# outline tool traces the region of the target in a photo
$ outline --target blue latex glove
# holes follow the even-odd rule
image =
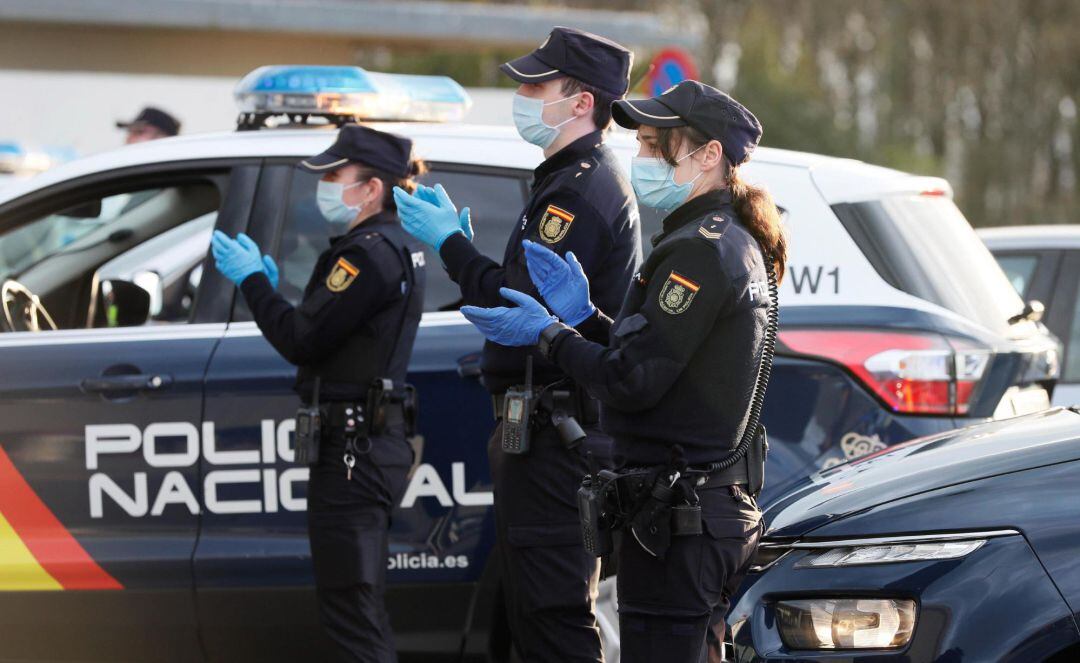
[[[558,320],[547,311],[544,306],[528,295],[508,288],[500,288],[500,294],[506,299],[518,305],[516,308],[503,307],[485,308],[473,306],[465,306],[461,308],[462,314],[479,329],[484,336],[495,343],[507,346],[521,346],[532,345],[538,342],[541,331]]]
[[[242,233],[238,235],[236,240],[231,239],[221,231],[215,231],[212,240],[211,247],[217,269],[232,282],[238,286],[250,275],[259,272],[263,272],[265,268],[260,251],[255,243],[246,235]]]
[[[551,310],[568,325],[575,327],[588,318],[597,310],[590,300],[589,284],[582,267],[573,252],[568,252],[564,261],[558,254],[535,242],[524,240],[523,242],[530,278]]]
[[[271,256],[265,253],[262,257],[262,262],[264,267],[264,271],[267,275],[273,289],[277,289],[279,282],[279,270],[275,262]]]
[[[436,189],[422,185],[418,185],[416,191],[413,195],[424,201],[437,206],[440,205],[440,199]],[[461,210],[458,216],[461,229],[467,239],[471,242],[475,236],[471,222],[470,208],[466,207]],[[442,188],[440,184],[436,186]],[[448,195],[446,200],[449,201]]]
[[[394,187],[393,193],[403,228],[418,239],[438,251],[446,238],[457,233],[467,234],[462,228],[462,218],[468,219],[469,213],[468,208],[463,209],[460,215],[441,185],[436,185],[434,191],[437,204],[429,202],[421,197],[409,194],[399,187]]]

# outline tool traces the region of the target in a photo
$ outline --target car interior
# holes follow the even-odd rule
[[[0,233],[0,272],[3,276],[0,325],[6,331],[37,331],[187,322],[194,306],[195,295],[220,201],[218,187],[212,182],[195,180],[163,187],[141,188],[88,196],[15,224],[14,228]]]

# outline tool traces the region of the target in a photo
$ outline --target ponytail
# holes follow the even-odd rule
[[[766,254],[772,258],[778,284],[784,279],[787,257],[787,238],[781,223],[779,211],[770,194],[763,188],[751,185],[742,180],[736,166],[729,170],[728,183],[732,198],[733,204],[741,222],[762,247]]]
[[[409,161],[407,174],[403,177],[398,177],[389,173],[361,165],[360,179],[369,179],[376,178],[382,180],[384,186],[382,205],[383,210],[393,212],[397,211],[396,203],[393,196],[393,187],[397,186],[411,194],[416,190],[417,186],[416,178],[428,172],[427,164],[422,160],[413,158]]]

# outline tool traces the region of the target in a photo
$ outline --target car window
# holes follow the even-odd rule
[[[463,170],[432,165],[432,170],[419,181],[428,184],[441,183],[459,208],[469,206],[475,234],[474,242],[480,252],[500,262],[511,230],[518,219],[525,202],[524,174]],[[294,305],[298,303],[318,257],[328,246],[329,238],[344,231],[343,227],[334,227],[323,218],[315,202],[315,190],[319,175],[297,171],[290,186],[284,226],[279,244],[280,292]],[[425,299],[425,311],[457,309],[461,290],[448,278],[435,251],[425,247],[427,266],[427,291]]]
[[[1011,254],[996,256],[998,262],[1008,279],[1021,297],[1025,297],[1038,264],[1038,256],[1034,255]]]
[[[0,269],[7,279],[18,281],[25,298],[37,296],[59,329],[144,324],[186,323],[191,318],[195,297],[221,198],[215,182],[195,180],[174,186],[146,188],[100,197],[90,196],[51,213],[30,220],[0,235]],[[4,328],[33,329],[20,324],[25,302],[16,301],[1,318]],[[146,293],[135,298],[117,293],[133,293],[121,281]],[[131,314],[147,305],[139,302],[149,302],[144,314],[132,318]]]
[[[903,291],[946,308],[999,332],[1007,332],[1009,318],[1023,310],[1023,302],[990,253],[956,205],[948,197],[932,195],[900,195],[886,197],[876,201],[837,205],[833,208],[852,238],[885,281]]]
[[[1074,383],[1080,382],[1080,288],[1076,288],[1076,300],[1073,305],[1073,313],[1069,326],[1066,347],[1066,355],[1062,373],[1061,382]]]
[[[50,255],[62,251],[67,247],[74,248],[77,241],[97,230],[113,225],[128,213],[159,193],[160,188],[137,192],[119,194],[98,199],[92,199],[76,204],[34,220],[0,236],[0,272],[8,276],[17,274]]]

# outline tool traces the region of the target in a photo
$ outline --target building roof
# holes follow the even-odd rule
[[[603,35],[630,46],[649,47],[674,46],[693,48],[701,42],[701,32],[688,25],[678,25],[655,14],[644,12],[554,8],[425,0],[98,0],[4,0],[0,5],[0,21],[27,21],[41,23],[268,32],[305,33],[385,40],[424,40],[489,45],[537,45],[555,25],[565,24]]]

